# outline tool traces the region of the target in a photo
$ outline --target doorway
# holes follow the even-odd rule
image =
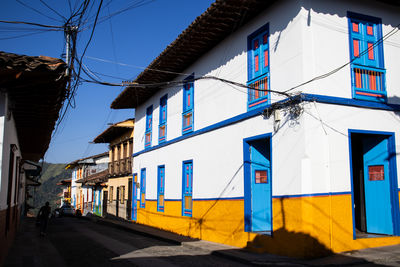
[[[245,186],[245,230],[249,232],[267,233],[271,233],[272,229],[272,199],[271,152],[271,136],[269,134],[246,139],[244,141],[244,180]]]
[[[132,212],[132,178],[129,178],[128,183],[128,197],[126,211],[126,218],[127,220],[131,220]]]
[[[394,135],[389,133],[350,131],[351,157],[353,209],[354,233],[355,237],[362,237],[369,234],[394,235],[398,233],[398,227],[397,223],[399,215],[397,188],[397,180],[396,155],[394,145]]]

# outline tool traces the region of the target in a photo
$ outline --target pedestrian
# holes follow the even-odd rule
[[[43,236],[46,234],[46,231],[49,218],[51,211],[51,209],[49,205],[49,202],[46,202],[44,206],[41,207],[37,216],[40,221],[40,235]]]

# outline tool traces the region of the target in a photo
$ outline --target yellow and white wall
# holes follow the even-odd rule
[[[304,102],[300,104],[302,112],[298,118],[291,118],[288,109],[281,110],[281,118],[278,122],[272,115],[269,119],[247,113],[247,91],[215,80],[199,80],[194,83],[194,135],[188,138],[182,138],[182,90],[180,86],[164,88],[136,109],[136,118],[134,140],[134,163],[133,172],[138,174],[139,182],[141,169],[146,168],[146,208],[140,208],[138,203],[137,222],[198,238],[243,247],[247,246],[259,251],[299,257],[313,257],[331,253],[384,245],[399,244],[400,238],[395,236],[364,238],[354,238],[351,187],[351,172],[349,154],[349,129],[394,132],[396,152],[400,150],[399,135],[400,123],[398,112],[363,106],[346,105],[344,101],[337,103]],[[270,63],[271,89],[283,91],[344,64],[349,61],[349,45],[346,12],[351,11],[382,18],[383,36],[395,27],[400,9],[375,1],[364,1],[362,5],[355,1],[280,1],[231,35],[190,66],[184,73],[194,73],[196,77],[208,75],[216,76],[243,84],[247,83],[247,36],[268,22],[270,31]],[[271,235],[261,235],[244,231],[244,197],[243,139],[264,134],[272,134],[272,220],[273,230]],[[329,96],[351,100],[351,84],[350,67],[346,66],[333,75],[297,89],[302,92]],[[398,103],[400,79],[394,72],[400,68],[400,47],[394,44],[400,41],[399,34],[384,43],[384,51],[389,103]],[[182,216],[182,162],[186,160],[193,160],[193,214],[190,218]],[[159,100],[168,93],[167,110],[167,144],[158,146]],[[165,212],[157,212],[157,169],[158,165],[165,165]],[[152,149],[144,150],[146,107],[153,105]],[[281,100],[282,96],[272,94],[272,103]]]

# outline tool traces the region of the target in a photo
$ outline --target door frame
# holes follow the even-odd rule
[[[273,231],[273,222],[272,189],[273,177],[272,172],[273,174],[272,159],[272,133],[268,133],[246,138],[243,139],[243,151],[244,187],[244,224],[245,232],[251,232],[252,227],[252,223],[251,219],[252,217],[251,202],[252,198],[251,187],[251,173],[250,158],[250,154],[249,150],[250,146],[249,142],[258,140],[259,139],[268,139],[270,144],[269,148],[270,158],[270,171],[271,175],[270,179],[271,193],[270,208],[271,206],[271,236]]]
[[[352,144],[352,134],[360,134],[375,135],[386,136],[388,140],[388,151],[389,155],[395,155],[389,157],[389,174],[390,194],[391,208],[393,227],[393,236],[400,236],[400,222],[399,199],[398,195],[399,193],[398,184],[396,156],[395,137],[395,132],[374,131],[366,130],[348,129],[349,151],[350,168],[351,186],[352,213],[353,231],[353,240],[357,239],[356,236],[356,228],[354,202],[353,174]]]

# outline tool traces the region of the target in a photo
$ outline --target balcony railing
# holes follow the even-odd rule
[[[362,66],[355,66],[352,68],[353,82],[353,89],[355,94],[355,98],[364,99],[370,99],[368,100],[374,99],[380,101],[385,101],[386,97],[385,82],[385,70],[381,69],[373,68]]]
[[[269,97],[268,92],[269,94],[268,82],[269,84],[268,78],[269,78],[267,73],[266,75],[248,82],[247,85],[249,86],[248,93],[248,107],[251,108],[261,104],[265,104],[269,102]]]
[[[111,176],[113,176],[129,174],[132,172],[132,160],[129,156],[128,158],[126,158],[114,161],[109,163],[109,172]]]

